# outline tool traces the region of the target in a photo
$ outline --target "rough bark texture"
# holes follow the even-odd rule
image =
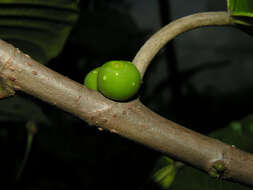
[[[233,146],[227,145],[217,140],[202,135],[183,127],[156,114],[143,105],[138,99],[127,103],[119,103],[107,99],[97,92],[88,89],[82,85],[71,80],[57,73],[38,63],[9,44],[0,39],[0,77],[7,82],[10,88],[23,91],[56,106],[77,116],[91,124],[98,126],[145,145],[169,155],[174,158],[192,165],[208,172],[212,171],[216,163],[220,163],[225,166],[225,171],[221,176],[222,178],[229,179],[253,186],[253,155],[242,151]],[[147,60],[153,59],[148,54],[148,58],[144,58],[140,52],[135,60],[143,74],[147,65]],[[177,24],[185,26],[182,20]],[[224,20],[223,24],[228,24],[229,22]],[[224,12],[220,17],[224,19]],[[160,43],[156,39],[155,44]],[[140,65],[143,60],[144,66]],[[163,45],[158,45],[160,49]],[[153,47],[150,51],[154,51]],[[195,25],[190,27],[196,27]]]

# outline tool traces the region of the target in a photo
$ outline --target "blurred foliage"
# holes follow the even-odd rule
[[[163,189],[169,189],[175,178],[176,173],[176,169],[174,161],[170,158],[166,156],[162,156],[162,157],[158,159],[154,168],[154,170],[152,175],[152,179],[156,184],[157,182],[158,186],[162,188]]]
[[[234,121],[230,123],[227,127],[214,131],[211,134],[210,132],[210,137],[216,138],[228,144],[233,145],[240,149],[248,152],[253,153],[253,115],[250,115],[240,121]]]
[[[32,121],[33,120],[28,120],[26,124],[27,138],[26,146],[23,161],[21,163],[19,168],[17,172],[16,179],[17,180],[19,180],[25,167],[26,163],[30,153],[32,144],[34,137],[38,130],[38,128],[36,122]]]
[[[177,172],[176,179],[173,183],[170,189],[173,190],[179,190],[183,189],[194,190],[198,189],[209,190],[222,190],[226,189],[233,190],[249,190],[252,188],[241,185],[238,183],[231,182],[212,178],[205,173],[197,169],[193,168],[189,166],[186,166],[181,169]]]
[[[69,34],[78,17],[79,12],[77,5],[77,0],[73,1],[59,0],[0,0],[0,37],[5,40],[11,43],[41,63],[47,63],[51,59],[59,54],[62,49]]]
[[[242,16],[253,17],[253,2],[250,0],[227,0],[228,9],[230,12],[232,16]]]
[[[187,189],[191,190],[202,189],[218,189],[243,190],[252,189],[250,188],[233,182],[212,178],[205,173],[199,170],[186,165],[182,166],[181,164],[180,169],[173,165],[173,161],[168,161],[167,164],[164,164],[166,159],[171,160],[170,158],[166,157],[161,157],[164,159],[159,159],[157,162],[160,166],[153,175],[153,180],[157,185],[162,187],[162,189],[167,189],[176,190]],[[250,115],[239,121],[234,121],[230,123],[227,127],[216,130],[210,133],[209,136],[220,140],[226,143],[234,146],[240,149],[248,152],[253,153],[253,115]],[[171,180],[169,186],[164,185],[166,178]],[[163,180],[159,180],[159,176],[156,174],[162,175],[158,172],[163,172],[163,177],[164,181]]]
[[[42,111],[40,107],[30,100],[28,99],[23,98],[19,96],[16,96],[5,99],[0,100],[0,121],[4,122],[9,121],[16,122],[32,120],[42,124],[49,125],[50,122],[47,117]]]
[[[251,0],[227,0],[227,5],[229,13],[230,11],[232,21],[236,24],[238,24],[238,27],[251,35],[253,35],[253,1]]]
[[[0,158],[0,172],[2,187],[6,185],[12,188],[27,189],[82,189],[86,188],[99,189],[106,187],[117,190],[127,179],[127,184],[121,189],[129,189],[137,187],[146,179],[158,154],[144,147],[107,132],[101,132],[93,127],[89,127],[86,123],[71,115],[54,107],[22,93],[18,93],[15,97],[0,100],[0,146],[4,154]],[[129,14],[112,8],[113,1],[106,1],[97,2],[91,6],[94,1],[81,1],[80,6],[80,17],[62,51],[58,56],[48,62],[49,67],[73,79],[82,83],[85,75],[90,69],[112,58],[119,59],[131,60],[142,42],[146,38],[147,32],[139,29]],[[76,19],[77,13],[72,7],[65,8],[69,5],[66,0],[59,8],[51,7],[52,3],[49,3],[50,8],[40,5],[29,5],[28,8],[39,8],[44,11],[44,16],[54,16],[55,20],[51,22],[56,25],[49,26],[50,31],[62,33],[65,29],[56,27],[63,20],[68,18],[68,12]],[[26,157],[27,147],[31,145],[26,143],[28,137],[24,125],[29,120],[36,121],[38,128],[38,133],[34,138],[30,156]],[[51,47],[57,45],[59,49],[63,47],[63,43],[56,42],[54,36],[50,35],[51,44],[46,45],[51,54]],[[44,53],[38,46],[31,49],[43,57]],[[63,9],[62,15],[58,17],[49,11],[56,11],[61,12]],[[22,167],[22,172],[19,181],[14,180]],[[139,178],[128,178],[133,171]],[[21,45],[30,47],[29,43],[22,41]],[[75,23],[71,20],[70,28]],[[21,33],[17,28],[16,35]],[[41,27],[39,21],[36,26]],[[26,10],[26,5],[21,6]],[[30,14],[35,14],[32,9]],[[23,169],[24,161],[27,161]]]

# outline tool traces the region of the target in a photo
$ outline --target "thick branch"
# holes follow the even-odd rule
[[[203,170],[208,171],[212,170],[216,163],[222,163],[226,168],[223,178],[231,179],[246,184],[253,186],[253,155],[239,150],[233,146],[227,145],[217,140],[204,136],[165,119],[154,113],[144,106],[137,100],[126,103],[119,103],[108,100],[98,93],[88,89],[81,85],[57,73],[38,63],[12,46],[3,41],[0,41],[0,75],[2,79],[10,82],[10,86],[37,97],[77,116],[93,125],[97,125],[118,134],[167,154],[174,158],[195,166]]]
[[[208,12],[204,13],[199,13],[184,17],[176,20],[167,25],[154,34],[149,40],[144,43],[146,44],[144,44],[136,55],[133,61],[141,73],[142,77],[143,76],[148,66],[153,58],[157,53],[169,40],[173,39],[178,35],[183,33],[184,32],[197,28],[207,26],[212,26],[233,25],[230,21],[230,15],[226,12]]]

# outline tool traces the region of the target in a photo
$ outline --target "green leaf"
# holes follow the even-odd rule
[[[185,165],[185,166],[178,169],[174,181],[169,189],[172,190],[179,190],[183,189],[192,190],[208,190],[219,189],[240,190],[247,190],[251,189],[251,188],[229,181],[222,180],[215,178],[210,177],[208,174],[197,169]],[[227,127],[212,132],[209,136],[216,138],[228,144],[234,145],[239,148],[246,151],[253,153],[253,115],[250,115],[240,121],[234,121],[230,123]]]
[[[175,177],[176,171],[174,163],[174,161],[168,157],[164,156],[162,156],[157,162],[153,173],[152,178],[156,184],[157,183],[162,189],[167,189],[170,187],[173,182]]]
[[[228,144],[233,145],[245,151],[253,153],[253,115],[251,115],[247,117],[240,121],[236,121],[232,122],[226,127],[222,129],[215,131],[210,134],[211,137],[216,138]]]
[[[197,169],[193,168],[189,166],[184,167],[178,171],[175,179],[172,185],[169,189],[172,190],[180,190],[184,189],[191,190],[239,190],[249,190],[252,188],[241,185],[238,183],[222,180],[210,177],[209,175]]]
[[[78,2],[77,0],[73,1],[59,0],[0,0],[0,38],[8,41],[40,62],[45,63],[52,58],[58,55],[62,49],[69,34],[78,17],[79,13],[77,6]]]
[[[253,17],[253,1],[251,0],[227,0],[227,2],[228,8],[232,16],[242,16]]]
[[[232,17],[231,16],[232,22],[234,22],[236,24],[244,25],[253,27],[252,26],[253,20],[253,1],[251,0],[227,0],[227,4],[228,10],[230,13]]]

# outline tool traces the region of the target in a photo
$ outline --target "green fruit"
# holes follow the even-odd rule
[[[98,68],[94,69],[87,74],[84,81],[84,84],[87,88],[98,91],[97,78],[100,68],[99,66]]]
[[[109,98],[114,100],[123,101],[129,99],[134,96],[137,92],[140,86],[141,80],[141,76],[138,70],[133,63],[126,61],[108,61],[110,62],[106,62],[102,67],[101,65],[98,76],[98,90],[105,96]]]

